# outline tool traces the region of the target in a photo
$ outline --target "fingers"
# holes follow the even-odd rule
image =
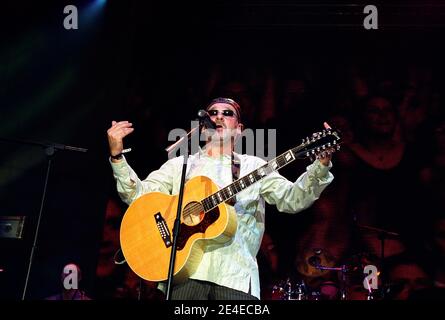
[[[317,157],[322,164],[326,166],[328,166],[332,158],[332,154],[330,153],[323,153],[318,156]]]
[[[121,122],[112,121],[112,127],[107,130],[108,135],[117,138],[122,138],[134,131],[134,128],[132,128],[132,123],[131,123],[127,121],[119,121]]]
[[[122,129],[123,134],[122,137],[122,138],[125,137],[134,131],[134,128],[126,128]]]
[[[116,129],[129,127],[133,126],[131,125],[133,124],[127,121],[119,121],[121,122],[112,121],[112,127],[109,129]]]

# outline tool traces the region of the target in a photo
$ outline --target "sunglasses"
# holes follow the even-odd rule
[[[209,110],[208,113],[211,116],[216,116],[220,113],[225,117],[233,117],[235,116],[235,112],[232,110],[217,110],[213,109],[215,110]]]

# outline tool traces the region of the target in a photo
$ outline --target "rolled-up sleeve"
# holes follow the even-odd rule
[[[328,167],[322,164],[317,160],[307,167],[305,172],[293,183],[285,178],[276,171],[263,179],[261,184],[260,193],[267,203],[276,205],[277,209],[282,212],[291,213],[296,213],[305,209],[312,205],[320,196],[323,191],[332,181],[334,177],[330,171],[332,164],[331,162]]]
[[[113,172],[113,175],[116,181],[118,194],[124,203],[131,204],[136,199],[146,193],[151,192],[160,192],[168,194],[171,194],[174,178],[176,174],[176,159],[172,159],[164,163],[159,169],[152,172],[148,175],[146,179],[141,181],[137,175],[124,158],[122,162],[116,163],[110,161]]]

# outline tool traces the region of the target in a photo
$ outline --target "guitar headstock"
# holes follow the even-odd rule
[[[327,154],[331,154],[339,150],[340,150],[341,138],[339,131],[332,128],[329,125],[325,124],[325,128],[321,131],[312,134],[312,136],[309,136],[303,139],[301,144],[297,147],[292,150],[296,158],[302,159],[305,158],[310,158],[312,161],[321,156],[325,156]]]

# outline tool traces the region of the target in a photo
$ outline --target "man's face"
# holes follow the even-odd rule
[[[226,140],[232,137],[236,136],[237,129],[240,127],[239,120],[237,116],[236,109],[232,105],[225,103],[216,103],[209,108],[208,112],[212,121],[216,123],[216,129],[213,135],[211,133],[212,139],[216,138],[220,140]]]

